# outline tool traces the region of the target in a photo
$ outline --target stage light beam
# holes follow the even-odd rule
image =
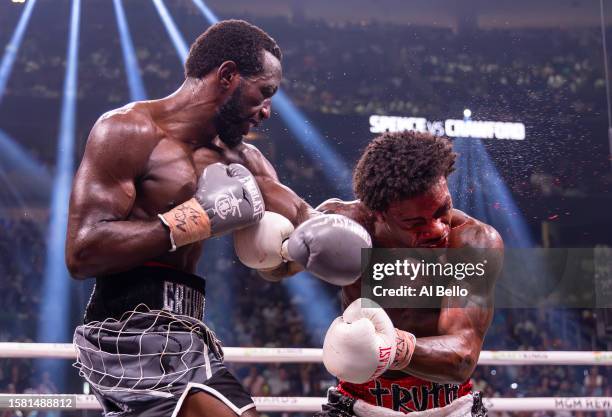
[[[181,64],[185,61],[188,55],[189,48],[175,23],[162,0],[152,0],[164,25],[168,33],[178,55],[181,60]]]
[[[45,269],[41,295],[41,307],[38,330],[38,342],[65,342],[71,339],[69,331],[70,321],[69,316],[71,281],[66,267],[64,253],[68,214],[69,197],[74,170],[74,150],[78,57],[78,48],[81,0],[72,0],[67,59],[63,90],[55,174],[52,190],[49,227],[47,239]],[[61,388],[66,375],[56,360],[45,364],[46,369],[55,370],[56,381]]]
[[[127,75],[130,96],[132,101],[137,101],[146,99],[147,95],[141,76],[136,54],[134,48],[132,40],[127,23],[124,10],[123,5],[121,0],[113,0],[117,24],[119,31],[125,70]]]
[[[5,50],[0,66],[0,102],[1,102],[5,92],[7,83],[10,76],[17,53],[21,45],[22,40],[28,25],[36,0],[30,0],[25,6],[14,32]]]

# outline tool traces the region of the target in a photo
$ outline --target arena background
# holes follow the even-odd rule
[[[371,115],[424,118],[435,131],[446,119],[524,123],[525,136],[523,140],[503,139],[453,138],[461,159],[451,185],[456,206],[497,227],[509,247],[592,247],[612,244],[610,126],[604,40],[611,36],[612,6],[607,0],[524,0],[505,1],[463,0],[256,1],[126,0],[45,0],[18,2],[0,1],[0,330],[0,342],[70,342],[93,283],[70,281],[62,259],[69,184],[82,155],[89,130],[99,115],[135,99],[167,96],[182,82],[184,49],[216,18],[243,18],[263,28],[276,39],[284,52],[282,94],[273,99],[274,116],[249,138],[272,161],[282,181],[314,206],[330,197],[352,198],[350,171],[362,149],[374,135],[370,130]],[[228,239],[208,240],[198,271],[208,278],[207,321],[226,346],[285,347],[320,347],[327,325],[339,312],[338,290],[302,274],[280,285],[265,282],[237,262]],[[612,342],[612,316],[605,309],[498,309],[484,344],[486,350],[609,350]],[[537,397],[612,396],[612,374],[606,366],[478,366],[473,378],[476,387],[490,397]],[[255,396],[322,396],[334,380],[320,364],[231,365]],[[0,392],[84,392],[84,385],[68,362],[0,358]],[[609,410],[595,413],[562,411],[500,415],[611,415]],[[2,417],[19,414],[0,411]]]

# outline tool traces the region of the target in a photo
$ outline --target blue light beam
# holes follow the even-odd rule
[[[0,161],[2,164],[3,168],[10,170],[20,170],[21,172],[28,173],[39,178],[42,184],[46,187],[50,186],[49,173],[47,169],[39,162],[34,159],[27,151],[5,132],[0,129]]]
[[[307,151],[314,161],[320,158],[323,172],[341,198],[346,199],[352,199],[352,178],[351,171],[348,167],[343,158],[325,142],[325,140],[314,124],[310,122],[304,114],[295,106],[284,92],[279,91],[274,98],[275,105],[278,107],[279,114],[291,132],[298,140],[304,149]]]
[[[210,24],[213,24],[219,21],[219,19],[209,7],[204,4],[201,0],[193,0],[194,5],[199,8],[202,13],[206,19]]]
[[[113,0],[114,8],[119,32],[125,69],[127,76],[130,95],[132,101],[137,101],[146,99],[147,95],[141,76],[136,54],[134,48],[132,40],[127,23],[123,6],[121,0]]]
[[[188,55],[189,48],[168,11],[162,0],[153,0],[153,2],[174,46],[177,53],[182,62],[184,62]]]
[[[26,4],[13,34],[9,42],[6,47],[0,66],[0,103],[4,95],[7,83],[11,73],[17,52],[19,49],[31,15],[37,0],[29,0]]]
[[[58,139],[56,171],[54,179],[50,211],[50,220],[47,245],[47,250],[38,335],[38,342],[65,342],[71,340],[68,332],[69,320],[69,296],[70,280],[64,259],[65,236],[67,227],[68,209],[69,198],[74,168],[74,143],[77,88],[78,42],[80,18],[80,0],[73,0],[72,5],[68,46],[67,64],[64,82],[59,135]]]
[[[524,218],[512,196],[512,194],[502,178],[480,139],[472,138],[454,138],[453,143],[453,149],[459,154],[457,164],[457,174],[451,175],[450,182],[454,204],[459,209],[473,214],[479,219],[495,227],[502,236],[507,246],[525,248],[534,247],[535,242]]]

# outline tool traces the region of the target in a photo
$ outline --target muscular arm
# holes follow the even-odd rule
[[[490,324],[493,314],[493,309],[485,309],[477,307],[469,308],[447,308],[442,312],[439,323],[439,329],[441,333],[439,336],[417,338],[416,347],[411,362],[404,372],[430,381],[441,383],[452,383],[461,384],[469,378],[476,366],[486,331]]]
[[[404,372],[430,381],[442,383],[463,383],[470,377],[477,363],[485,335],[493,316],[494,284],[503,264],[503,242],[498,233],[488,225],[478,224],[471,227],[460,242],[454,247],[488,248],[486,252],[488,263],[485,269],[486,274],[480,282],[485,285],[468,287],[464,283],[461,288],[466,288],[471,292],[468,297],[443,298],[443,305],[438,322],[438,336],[418,337],[412,360]],[[474,251],[481,254],[483,251]]]
[[[318,213],[292,190],[284,185],[280,183],[276,173],[267,160],[263,170],[255,174],[256,179],[264,197],[266,210],[274,212],[282,215],[291,221],[294,226],[297,226]]]
[[[80,279],[93,276],[98,276],[128,269],[167,251],[170,246],[168,232],[158,219],[148,221],[126,220],[132,209],[136,195],[135,179],[144,172],[148,157],[154,145],[151,141],[142,138],[142,131],[137,132],[133,121],[124,114],[112,116],[103,116],[92,129],[81,164],[75,176],[70,202],[66,248],[66,260],[69,271],[75,277]]]
[[[246,145],[245,152],[248,156],[246,159],[250,162],[246,165],[254,175],[263,194],[266,210],[277,213],[290,220],[293,225],[297,226],[312,217],[320,214],[288,187],[280,183],[277,173],[271,164],[261,153],[258,149],[251,145]],[[277,281],[302,271],[302,267],[298,264],[294,262],[285,262],[277,268],[268,270],[262,270],[258,271],[261,276],[266,279],[272,281]]]

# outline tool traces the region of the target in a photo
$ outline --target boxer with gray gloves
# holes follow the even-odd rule
[[[179,247],[205,239],[211,236],[218,236],[235,229],[255,223],[262,218],[265,208],[262,196],[254,177],[244,165],[236,164],[227,165],[220,163],[214,163],[204,170],[197,184],[197,190],[194,197],[165,213],[157,215],[170,231],[171,251],[175,251]]]
[[[332,284],[342,286],[351,284],[359,278],[361,270],[361,249],[372,247],[370,235],[362,226],[345,216],[321,214],[306,221],[294,230],[293,225],[284,217],[272,212],[266,212],[261,222],[234,232],[234,240],[236,253],[243,264],[257,270],[263,271],[277,268],[285,262],[291,261],[321,279]]]

